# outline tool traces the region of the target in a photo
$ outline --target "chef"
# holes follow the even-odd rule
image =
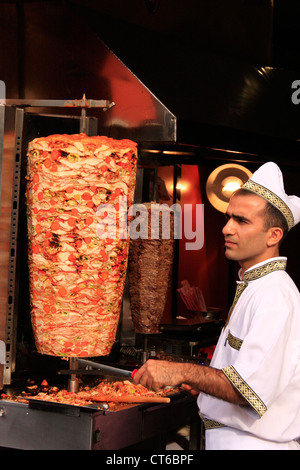
[[[136,374],[133,380],[155,390],[167,385],[179,385],[198,396],[198,405],[205,427],[206,450],[272,450],[300,450],[300,293],[286,271],[287,258],[279,256],[279,246],[288,231],[300,221],[300,198],[286,195],[281,171],[275,163],[269,162],[259,168],[238,192],[231,197],[226,214],[227,222],[223,229],[226,258],[238,261],[240,268],[236,294],[225,325],[221,333],[210,367],[193,364],[148,360]]]

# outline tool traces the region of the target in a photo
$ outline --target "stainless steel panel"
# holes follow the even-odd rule
[[[2,447],[26,450],[87,450],[91,448],[92,419],[93,413],[79,413],[74,412],[67,414],[51,411],[47,412],[29,408],[26,404],[3,402],[0,401],[0,446]]]
[[[97,411],[85,410],[81,407],[52,403],[46,404],[41,401],[41,407],[36,406],[36,400],[33,408],[27,404],[0,400],[0,448],[9,448],[25,450],[117,450],[136,446],[150,439],[157,438],[162,442],[167,434],[198,418],[196,401],[192,396],[173,399],[170,404],[152,405],[148,404],[136,405],[124,405],[116,411]]]
[[[15,371],[16,349],[16,316],[15,318],[16,305],[18,301],[17,256],[18,232],[19,198],[21,175],[21,165],[22,147],[24,120],[24,109],[17,109],[15,117],[15,144],[14,161],[12,197],[12,209],[11,216],[10,239],[8,275],[8,289],[6,327],[6,361],[3,376],[4,383],[10,383],[10,379],[11,373]]]

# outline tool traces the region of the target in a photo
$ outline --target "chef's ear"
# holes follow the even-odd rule
[[[269,248],[278,244],[279,245],[283,237],[283,230],[279,227],[272,227],[268,230],[267,245]]]

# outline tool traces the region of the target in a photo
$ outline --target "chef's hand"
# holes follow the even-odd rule
[[[171,386],[173,387],[181,385],[182,379],[181,373],[180,369],[179,364],[173,362],[156,360],[148,360],[135,374],[133,380],[135,384],[140,384],[152,390],[157,391],[167,386]]]
[[[198,389],[194,388],[193,389],[190,385],[186,384],[182,384],[181,387],[183,390],[188,391],[191,395],[196,396],[198,396],[200,392]]]

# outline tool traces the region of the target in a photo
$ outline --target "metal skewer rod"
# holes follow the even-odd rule
[[[79,382],[76,376],[76,374],[71,374],[71,377],[68,382],[68,391],[71,392],[77,393],[79,389]],[[77,369],[77,358],[75,357],[70,357],[69,362],[69,366],[70,370]]]

